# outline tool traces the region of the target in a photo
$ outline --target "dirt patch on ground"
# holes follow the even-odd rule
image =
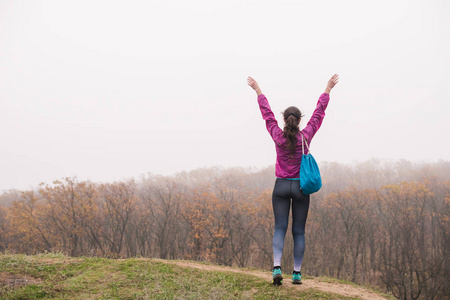
[[[317,278],[311,279],[302,279],[302,285],[295,285],[291,284],[290,275],[284,275],[285,278],[283,282],[284,284],[279,288],[294,288],[299,290],[316,289],[325,292],[338,294],[344,296],[358,298],[365,300],[384,300],[388,299],[375,292],[365,288],[341,283],[332,283],[319,281]],[[270,282],[272,281],[271,272],[251,271],[252,270],[236,269],[223,266],[207,265],[184,261],[158,260],[163,262],[175,264],[182,267],[191,268],[195,268],[207,271],[226,271],[247,274],[262,278]]]
[[[71,258],[67,259],[61,259],[55,258],[53,259],[38,259],[37,261],[50,264],[62,263],[63,264],[69,264],[73,263],[84,262],[84,259]]]
[[[12,288],[16,288],[24,285],[35,284],[39,284],[43,281],[39,278],[35,278],[29,275],[17,274],[15,274],[7,272],[0,272],[0,287],[4,286]]]

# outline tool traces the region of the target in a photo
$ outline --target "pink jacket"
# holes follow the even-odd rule
[[[276,177],[281,178],[299,178],[300,165],[302,154],[302,139],[300,131],[297,137],[297,147],[294,155],[291,159],[289,150],[285,148],[287,139],[283,135],[283,130],[278,125],[278,123],[271,109],[267,99],[263,94],[258,96],[258,102],[263,118],[266,122],[266,128],[274,141],[277,155],[276,162]],[[312,139],[320,127],[322,123],[329,100],[329,94],[323,93],[319,98],[316,108],[305,128],[301,130],[307,140],[308,145],[310,145]],[[306,144],[304,148],[307,155]]]

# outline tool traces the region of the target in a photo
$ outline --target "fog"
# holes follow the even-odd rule
[[[24,189],[67,176],[103,181],[119,180],[150,172],[163,175],[215,165],[261,168],[275,164],[275,148],[262,120],[254,92],[245,82],[249,75],[257,80],[282,126],[280,112],[290,105],[297,105],[305,115],[300,128],[305,126],[329,78],[335,73],[340,74],[340,82],[332,91],[324,122],[311,144],[311,151],[319,162],[351,163],[372,158],[409,160],[415,162],[449,160],[450,133],[448,119],[450,93],[446,87],[450,79],[450,2],[442,0],[422,1],[379,1],[371,3],[364,1],[120,1],[0,1],[0,191],[13,188]]]

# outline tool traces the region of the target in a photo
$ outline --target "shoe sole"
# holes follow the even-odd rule
[[[292,283],[295,284],[302,284],[302,281],[300,280],[293,280]]]
[[[277,274],[273,279],[273,285],[277,286],[282,285],[282,283],[283,277],[281,275]]]

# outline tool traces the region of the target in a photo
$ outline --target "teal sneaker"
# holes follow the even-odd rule
[[[282,285],[282,281],[283,279],[281,269],[281,267],[277,266],[278,267],[274,267],[273,270],[272,274],[273,276],[273,285]]]
[[[292,278],[292,283],[295,284],[299,284],[303,283],[301,281],[302,275],[300,271],[298,272],[293,271]]]

